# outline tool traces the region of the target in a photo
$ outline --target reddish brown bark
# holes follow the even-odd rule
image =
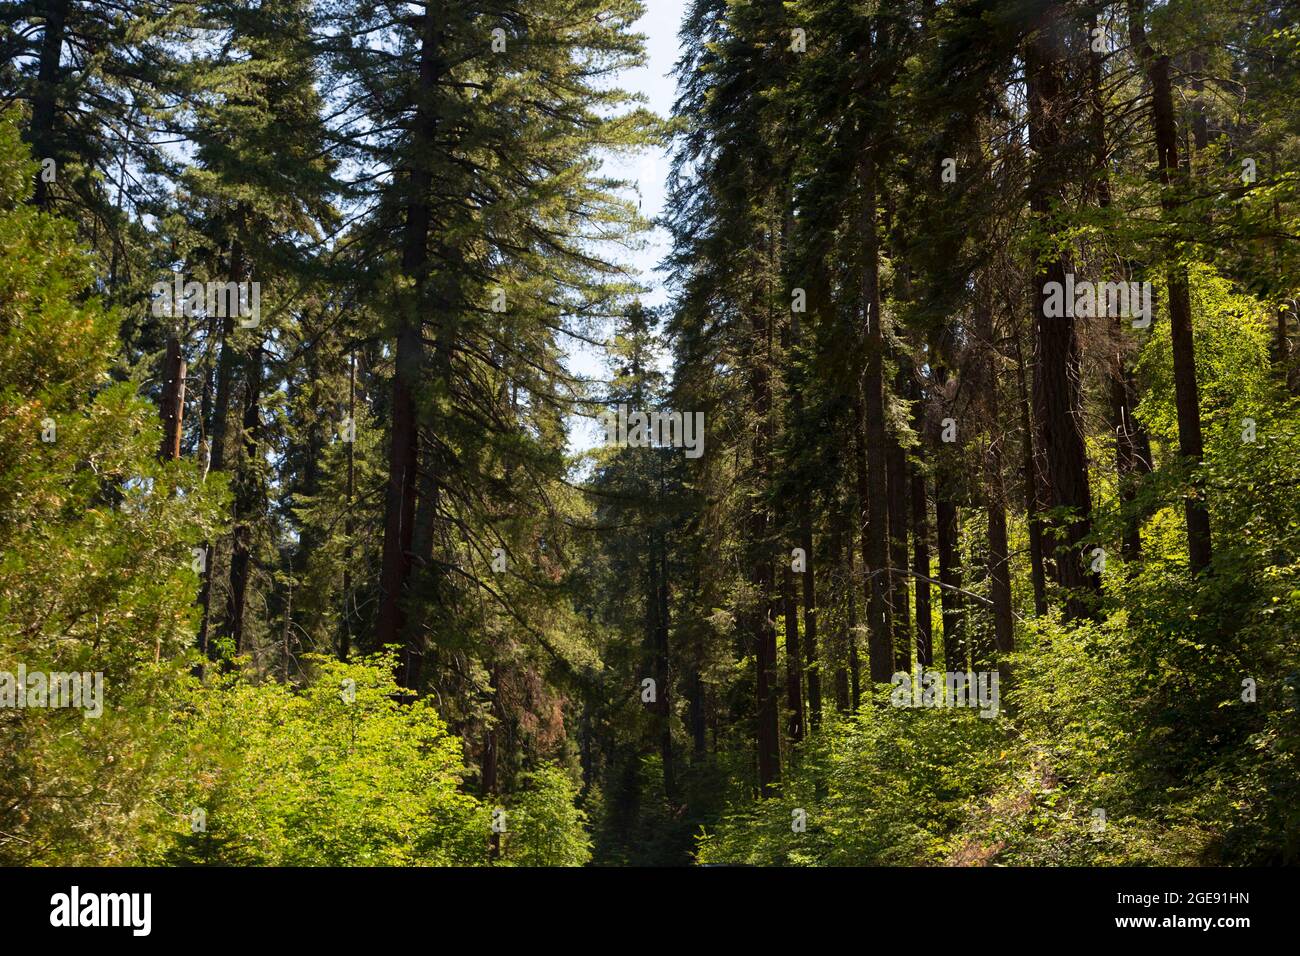
[[[1175,395],[1180,454],[1199,470],[1204,454],[1198,395],[1190,298],[1187,270],[1172,254],[1166,272],[1168,307],[1173,358]],[[1171,219],[1181,203],[1174,191],[1186,178],[1180,167],[1172,85],[1170,56],[1154,51],[1146,36],[1144,0],[1129,0],[1128,7],[1131,44],[1141,60],[1151,86],[1152,125],[1158,161],[1162,211]],[[1209,568],[1212,557],[1211,525],[1204,495],[1204,482],[1194,476],[1191,492],[1183,499],[1190,565],[1195,572]]]
[[[186,385],[187,367],[179,339],[171,334],[167,340],[163,364],[163,386],[160,413],[163,426],[163,432],[159,455],[162,461],[176,461],[180,460]]]

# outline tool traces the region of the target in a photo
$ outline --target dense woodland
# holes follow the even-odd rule
[[[0,864],[917,865],[1294,864],[1300,846],[1300,7],[1280,0],[692,0],[682,25],[673,115],[657,116],[619,80],[645,57],[638,0],[15,0],[0,10],[0,671],[102,672],[104,710],[0,707]],[[656,274],[630,273],[624,254],[651,229],[617,164],[666,146],[672,252]],[[698,455],[674,440],[571,441],[617,413],[704,416]],[[980,675],[981,707],[920,694],[925,673]],[[257,289],[245,311],[183,289]],[[579,346],[603,350],[604,373],[580,375],[569,358]]]

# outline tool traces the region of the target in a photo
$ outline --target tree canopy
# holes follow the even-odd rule
[[[1300,344],[1300,19],[1294,6],[1261,0],[689,0],[677,33],[676,100],[657,113],[626,79],[647,62],[645,18],[663,14],[637,0],[280,0],[191,2],[27,0],[0,9],[0,615],[0,863],[163,865],[1260,865],[1300,860]],[[656,149],[669,156],[663,215],[643,215],[626,169]],[[627,255],[659,228],[670,245],[657,273],[636,275]]]

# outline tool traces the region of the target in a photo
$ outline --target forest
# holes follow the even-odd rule
[[[1291,0],[683,0],[530,0],[5,0],[0,23],[0,866],[1257,866],[1300,863],[1300,7]],[[676,38],[666,107],[624,81],[647,63],[647,24]],[[632,169],[643,156],[662,156],[663,208],[643,209]],[[649,270],[633,264],[658,234],[666,250]]]

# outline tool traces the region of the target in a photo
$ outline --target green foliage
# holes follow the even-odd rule
[[[287,0],[68,2],[6,4],[0,15],[0,100],[29,107],[0,119],[0,681],[16,670],[102,673],[104,712],[0,708],[0,864],[387,865],[1031,865],[1270,864],[1300,861],[1300,367],[1293,339],[1297,306],[1300,32],[1289,4],[1138,0],[1131,3],[691,0],[681,29],[677,116],[665,126],[615,79],[644,61],[640,0]],[[607,162],[673,137],[666,308],[648,309],[615,251],[649,226]],[[932,645],[947,667],[1002,668],[1001,711],[897,706],[879,678],[925,654],[915,625],[927,578]],[[706,455],[623,447],[569,455],[574,417],[618,405],[704,415]],[[1070,274],[1085,282],[1152,281],[1156,312],[1144,330],[1120,316],[1036,314],[1045,277]],[[256,281],[265,322],[149,309],[148,289],[177,270],[198,281]],[[157,398],[176,384],[180,461],[160,461]],[[606,340],[605,380],[580,375],[571,343]],[[1072,563],[1097,548],[1111,559],[1093,580]]]
[[[174,729],[184,744],[176,768],[185,782],[165,795],[173,816],[175,846],[166,849],[162,862],[251,865],[465,865],[487,861],[488,810],[460,790],[464,770],[460,747],[428,700],[400,703],[392,655],[380,655],[345,664],[326,658],[312,658],[313,679],[303,689],[277,683],[251,684],[237,678],[198,688]],[[206,814],[204,829],[195,833],[191,814],[198,808]]]
[[[249,682],[236,673],[199,683],[189,677],[197,585],[190,551],[215,530],[223,481],[200,483],[194,463],[158,464],[160,432],[152,405],[134,396],[136,384],[107,380],[118,317],[83,294],[93,281],[93,263],[77,248],[72,227],[25,204],[35,172],[11,120],[0,126],[0,397],[0,670],[103,672],[103,716],[83,716],[81,710],[0,710],[0,860],[11,863],[244,863],[318,865],[486,864],[488,859],[489,810],[463,791],[462,749],[427,699],[401,703],[391,655],[347,663],[309,656],[307,685]],[[505,861],[522,865],[577,865],[588,859],[583,815],[573,806],[574,786],[560,770],[539,769],[511,808],[513,828]],[[196,809],[207,815],[196,832]]]
[[[700,835],[699,862],[762,865],[912,865],[939,862],[949,850],[967,803],[981,793],[990,778],[1000,772],[999,755],[1007,745],[998,720],[980,717],[975,711],[937,708],[890,707],[887,687],[881,687],[877,701],[858,715],[832,719],[820,734],[808,741],[792,758],[779,798],[734,806],[717,827]],[[797,811],[806,813],[806,832],[795,830]]]
[[[521,866],[581,866],[591,858],[590,843],[585,833],[586,813],[574,806],[577,789],[569,772],[557,765],[547,765],[523,775],[522,786],[509,800],[506,814],[507,828],[502,837],[502,859],[507,864]]]
[[[93,263],[75,241],[71,225],[27,205],[36,168],[21,143],[12,116],[0,122],[0,670],[103,673],[103,715],[95,719],[72,709],[0,709],[0,860],[7,862],[110,863],[127,861],[138,851],[142,822],[156,813],[152,801],[166,712],[177,701],[187,662],[179,654],[193,642],[195,577],[191,551],[216,524],[220,484],[200,485],[193,464],[159,464],[155,457],[161,435],[154,407],[135,395],[138,382],[110,383],[108,375],[118,318],[90,294],[94,281]]]
[[[1253,576],[1231,577],[1196,599],[1207,604],[1189,613],[1185,569],[1155,561],[1128,585],[1129,611],[1118,609],[1099,622],[1064,623],[1054,616],[1024,623],[1011,663],[1015,680],[997,721],[959,710],[877,707],[831,726],[796,751],[779,797],[756,803],[744,797],[699,837],[699,862],[762,865],[1172,865],[1294,862],[1300,835],[1297,813],[1296,657],[1290,629],[1295,619],[1295,567],[1267,569],[1260,582],[1271,595],[1228,612],[1238,619],[1231,625],[1220,607]],[[806,833],[792,830],[792,814],[801,808],[807,815]],[[1259,698],[1248,702],[1240,675],[1256,681]],[[1249,664],[1241,659],[1242,647],[1252,648]]]
[[[1240,443],[1241,419],[1263,410],[1273,401],[1274,383],[1269,361],[1269,315],[1265,304],[1249,294],[1234,290],[1231,282],[1207,266],[1198,266],[1190,275],[1200,399],[1209,442]],[[1139,368],[1148,387],[1137,413],[1154,438],[1176,447],[1177,425],[1175,408],[1168,314],[1159,308],[1143,348]],[[1159,302],[1166,301],[1162,284],[1157,284],[1154,298]]]

